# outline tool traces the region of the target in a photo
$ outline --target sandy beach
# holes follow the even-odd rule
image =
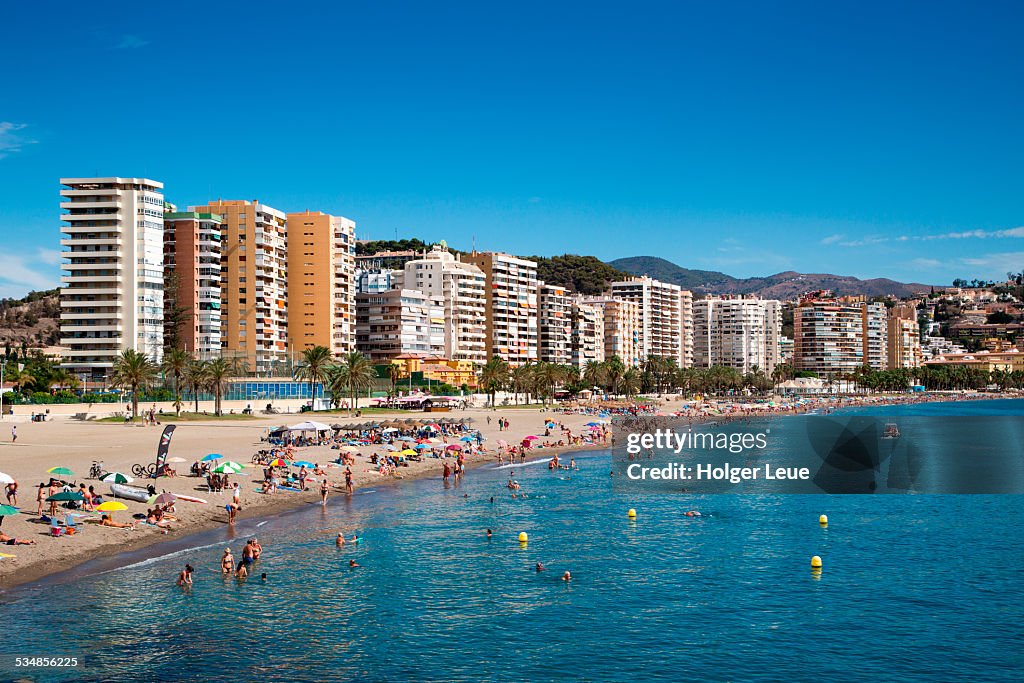
[[[0,425],[0,469],[19,482],[17,505],[21,514],[4,517],[0,530],[9,536],[36,541],[34,545],[3,546],[12,557],[0,559],[0,588],[7,588],[65,570],[94,558],[114,554],[228,524],[224,504],[231,501],[231,492],[209,493],[204,479],[187,475],[191,463],[212,452],[242,464],[250,465],[254,453],[269,446],[262,439],[273,426],[298,423],[310,415],[290,414],[176,423],[170,455],[187,461],[176,465],[179,476],[154,480],[136,479],[134,485],[154,484],[158,490],[204,498],[207,504],[178,501],[171,532],[143,524],[133,530],[99,526],[99,514],[81,519],[78,533],[69,537],[51,537],[49,527],[36,516],[38,483],[50,480],[46,470],[59,465],[75,472],[66,481],[91,485],[108,500],[119,500],[129,508],[113,515],[116,522],[132,522],[132,515],[146,512],[148,504],[109,497],[109,485],[87,478],[92,460],[102,460],[105,470],[130,474],[133,463],[153,463],[162,427],[73,419],[74,408],[69,408],[42,422],[29,422],[23,406],[21,416]],[[531,406],[465,410],[443,415],[401,412],[349,418],[345,413],[316,413],[311,419],[333,424],[349,425],[393,419],[472,418],[472,426],[482,432],[488,452],[466,456],[467,469],[495,461],[498,439],[516,445],[529,434],[544,436],[545,422],[551,419],[579,435],[593,414],[568,414]],[[260,466],[246,466],[247,476],[232,477],[242,484],[240,519],[265,516],[319,500],[314,482],[306,492],[280,491],[270,496],[257,491],[263,474]],[[360,446],[352,472],[355,488],[398,484],[405,480],[426,477],[441,478],[443,459],[427,458],[400,468],[398,477],[381,476],[370,464],[370,455],[387,453],[383,446]],[[798,406],[784,403],[771,408],[763,404],[754,408],[758,414],[783,415],[824,408],[854,405],[994,398],[988,395],[957,393],[904,396],[822,397]],[[682,413],[697,417],[749,416],[742,404],[726,400],[700,404],[688,403],[676,396],[645,402],[657,405],[658,414]],[[344,467],[329,463],[340,454],[328,446],[297,447],[292,457],[324,465],[332,489],[327,503],[344,495]],[[533,458],[587,447],[542,447],[531,454]],[[509,431],[499,431],[498,417],[509,419]],[[18,441],[12,444],[10,429],[17,425]],[[557,442],[559,430],[555,429],[546,441]],[[109,412],[117,407],[106,406],[99,410]],[[67,511],[59,507],[58,518]]]
[[[75,475],[62,477],[70,482],[91,485],[108,500],[117,500],[127,505],[129,510],[113,513],[116,522],[131,522],[133,514],[146,513],[147,503],[109,497],[109,485],[87,478],[93,460],[103,461],[105,470],[130,474],[133,463],[153,463],[162,427],[75,420],[69,415],[53,415],[47,422],[9,421],[0,427],[0,470],[15,478],[19,484],[17,505],[22,513],[5,517],[0,530],[9,536],[36,541],[35,545],[2,546],[12,557],[0,560],[0,587],[7,588],[65,570],[93,558],[139,548],[171,538],[228,524],[224,504],[231,501],[231,492],[209,493],[204,479],[186,475],[192,462],[214,452],[239,463],[250,464],[254,453],[269,446],[261,439],[272,426],[297,423],[308,416],[289,414],[239,420],[178,422],[169,455],[187,460],[176,465],[179,476],[149,480],[136,478],[132,485],[145,486],[151,483],[159,490],[206,499],[207,505],[178,500],[172,530],[166,534],[155,526],[139,525],[133,530],[99,526],[99,514],[80,519],[77,534],[51,538],[49,526],[38,519],[36,497],[39,483],[50,481],[46,469],[57,466],[70,468]],[[533,407],[496,410],[471,409],[444,415],[399,412],[354,418],[341,414],[317,414],[311,419],[345,425],[400,418],[473,418],[473,427],[480,429],[491,451],[466,457],[467,468],[496,461],[495,445],[499,438],[516,445],[528,434],[543,436],[545,420],[553,419],[578,434],[592,416],[555,413]],[[319,500],[315,484],[306,492],[280,491],[270,496],[257,491],[263,468],[246,466],[247,475],[231,478],[242,483],[240,519],[271,514]],[[355,487],[378,486],[424,477],[441,477],[442,459],[427,458],[400,468],[398,477],[384,477],[371,469],[369,455],[387,453],[382,446],[363,446],[356,455],[357,465],[352,468]],[[343,496],[344,467],[326,464],[338,457],[339,451],[326,446],[296,447],[293,457],[323,465],[333,487],[327,502]],[[508,418],[509,431],[499,432],[497,417]],[[548,448],[537,451],[532,457],[571,449]],[[17,425],[17,443],[11,443],[11,427]],[[551,441],[558,441],[557,430],[552,430]],[[58,517],[69,511],[59,507]]]

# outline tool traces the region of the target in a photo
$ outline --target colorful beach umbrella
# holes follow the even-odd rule
[[[57,466],[59,467],[53,467],[47,470],[46,469],[47,473],[65,476],[74,476],[74,472],[69,468],[63,467]]]
[[[109,472],[98,480],[105,483],[112,483],[123,484],[130,483],[135,480],[127,475],[117,472]]]
[[[411,449],[405,449],[399,453],[400,455],[407,456],[416,455],[416,454],[415,450]]]
[[[96,507],[96,510],[102,512],[110,512],[123,511],[129,509],[126,505],[118,501],[107,501]]]
[[[178,498],[175,494],[168,492],[164,492],[160,494],[152,497],[148,500],[148,504],[154,504],[163,505],[174,502]]]
[[[222,454],[216,453],[211,453],[202,458],[201,462],[206,462],[218,460],[223,458]]]
[[[292,466],[298,467],[302,467],[311,468],[315,467],[315,464],[307,461],[295,461]]]
[[[187,461],[183,458],[177,457],[170,457],[172,458],[167,458],[165,462],[170,463],[184,463]]]
[[[460,438],[459,440],[463,442],[471,442],[475,441],[475,438],[467,435]]]
[[[232,474],[237,474],[240,470],[236,469],[229,463],[223,463],[210,470],[214,473],[225,474],[223,473]]]
[[[59,502],[76,501],[80,501],[84,500],[84,496],[80,493],[76,491],[63,491],[46,498],[46,501]]]
[[[290,466],[290,462],[284,459],[280,458],[275,458],[268,463],[269,466],[280,467],[286,467]]]
[[[452,444],[448,446],[447,446],[445,450],[453,451],[454,450],[462,450],[462,446],[458,444]]]
[[[528,435],[522,440],[526,441],[539,440],[540,437],[539,437],[535,435]]]

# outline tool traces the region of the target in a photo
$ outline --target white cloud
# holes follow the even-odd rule
[[[928,258],[915,258],[910,263],[911,266],[918,269],[927,270],[937,269],[943,265],[940,260]]]
[[[25,145],[31,144],[35,144],[35,140],[27,138],[22,132],[27,126],[25,124],[2,121],[0,121],[0,159],[14,153],[20,152]]]
[[[990,230],[979,229],[964,231],[956,231],[930,235],[908,235],[886,236],[876,235],[848,241],[839,241],[832,236],[828,237],[821,241],[821,244],[827,244],[836,243],[840,246],[847,247],[859,247],[890,242],[926,241],[947,240],[978,239],[1024,238],[1024,227],[1017,227],[1008,229]]]
[[[51,265],[60,265],[62,261],[62,254],[61,250],[49,249],[41,247],[37,249],[37,260],[43,263]]]
[[[836,243],[842,240],[846,236],[843,234],[834,234],[824,238],[820,240],[820,244],[824,245],[828,245]]]
[[[59,278],[59,268],[35,258],[6,253],[0,255],[0,295],[7,297],[13,297],[20,298],[32,290],[40,290],[51,289],[58,286]]]

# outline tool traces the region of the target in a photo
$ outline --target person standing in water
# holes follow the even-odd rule
[[[225,575],[233,573],[234,569],[234,562],[233,557],[229,548],[225,548],[221,563],[221,572]]]
[[[190,586],[193,584],[192,575],[194,570],[192,566],[188,564],[186,564],[184,569],[179,574],[177,581],[177,586],[182,587]]]
[[[325,476],[322,481],[320,488],[321,500],[321,505],[325,506],[329,490],[329,485],[328,480]]]

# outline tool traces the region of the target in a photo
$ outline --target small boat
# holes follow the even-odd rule
[[[141,488],[119,484],[110,484],[111,494],[116,497],[142,502],[147,502],[151,496],[148,490]]]
[[[883,432],[882,439],[887,440],[897,439],[900,438],[900,432],[897,424],[893,423],[886,423]]]

